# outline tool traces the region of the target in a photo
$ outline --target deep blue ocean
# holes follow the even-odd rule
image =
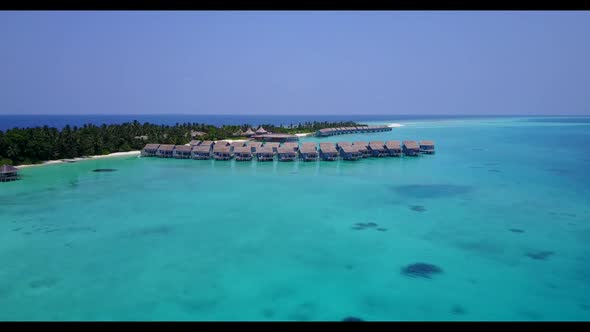
[[[261,124],[286,125],[309,121],[355,121],[359,122],[366,121],[440,120],[462,118],[482,118],[487,116],[443,115],[206,115],[172,114],[136,115],[132,114],[122,115],[106,115],[0,115],[0,130],[4,131],[8,129],[42,126],[46,125],[50,127],[62,128],[67,125],[74,126],[80,126],[91,123],[96,125],[125,123],[136,120],[142,123],[147,122],[155,124],[172,125],[179,123],[193,122],[210,124],[218,126],[223,125],[240,125],[245,124],[256,125]]]

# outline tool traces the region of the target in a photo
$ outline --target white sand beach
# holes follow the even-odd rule
[[[128,156],[139,155],[142,151],[136,150],[134,151],[122,152],[118,152],[105,155],[98,155],[87,157],[82,157],[70,159],[53,160],[44,162],[39,164],[31,164],[15,166],[17,168],[25,168],[29,167],[42,166],[56,164],[60,164],[88,160],[92,159],[105,158]]]

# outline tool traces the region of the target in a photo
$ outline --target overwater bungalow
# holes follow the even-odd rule
[[[368,146],[368,148],[370,151],[372,156],[375,157],[384,157],[389,155],[389,154],[382,141],[371,141]]]
[[[364,156],[363,155],[358,149],[358,148],[353,145],[341,145],[339,148],[339,152],[342,159],[345,160],[350,160],[352,161],[360,159]]]
[[[418,156],[420,151],[418,144],[414,141],[409,140],[405,140],[404,142],[403,140],[403,151],[406,156]]]
[[[234,157],[236,161],[249,161],[253,158],[251,149],[247,146],[236,146],[238,147],[234,147]]]
[[[191,158],[192,146],[188,145],[176,145],[174,149],[173,156],[174,158],[183,159],[189,159]]]
[[[255,132],[255,134],[259,135],[263,135],[268,133],[261,125]]]
[[[198,140],[191,140],[189,144],[191,145],[189,146],[196,146],[200,145],[202,141]]]
[[[368,146],[367,142],[363,141],[358,141],[353,144],[356,148],[357,148],[359,152],[363,154],[363,158],[370,157],[371,155],[371,153],[369,149],[368,150]]]
[[[432,141],[420,141],[419,144],[419,148],[421,153],[432,154],[436,153],[435,152],[434,147],[434,142]]]
[[[333,143],[324,142],[319,144],[320,146],[320,157],[324,160],[328,161],[332,161],[337,160],[338,156],[338,152],[335,147]]]
[[[175,146],[176,145],[165,144],[161,144],[163,145],[160,145],[156,153],[157,158],[158,157],[165,158],[172,158]]]
[[[277,150],[278,158],[279,161],[293,161],[295,160],[297,155],[294,149],[292,148],[287,147],[283,146],[279,146]]]
[[[216,147],[217,146],[221,145],[225,146],[229,146],[232,144],[228,141],[222,140],[215,142]]]
[[[0,182],[5,182],[14,181],[20,179],[17,168],[11,165],[3,165],[0,169]]]
[[[281,143],[275,142],[267,142],[262,146],[269,147],[270,147],[275,155],[278,151],[278,148],[280,144]]]
[[[389,155],[394,157],[398,157],[401,156],[402,150],[401,146],[400,141],[388,141],[385,143],[385,147],[387,150]]]
[[[299,156],[301,160],[306,161],[314,161],[318,160],[318,155],[317,147],[316,143],[310,142],[306,142],[302,144],[302,145],[299,149]]]
[[[262,147],[256,149],[256,156],[258,161],[273,161],[274,157],[274,153],[271,147],[267,146],[262,146]]]
[[[157,151],[160,145],[161,144],[148,144],[142,149],[141,154],[141,156],[147,157],[151,157],[156,156]]]
[[[296,142],[286,142],[281,145],[284,147],[289,148],[296,152],[299,148],[299,144]]]
[[[393,128],[386,126],[359,126],[355,127],[349,127],[327,128],[321,129],[316,132],[316,136],[323,136],[321,137],[336,135],[357,133],[378,132],[391,131]]]
[[[261,148],[263,143],[261,142],[250,142],[249,146],[251,150],[252,153],[254,153],[258,150],[257,149]]]
[[[212,145],[208,144],[203,145],[202,143],[201,145],[193,147],[192,154],[192,159],[203,160],[210,159],[211,155]]]
[[[213,150],[213,155],[215,160],[230,160],[232,156],[232,149],[230,145],[220,144],[219,145],[219,142],[214,145]]]

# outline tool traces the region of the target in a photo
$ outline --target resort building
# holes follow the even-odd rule
[[[255,132],[256,135],[263,135],[268,133],[261,125]]]
[[[200,137],[205,136],[206,134],[205,132],[197,131],[191,131],[191,138]]]
[[[239,147],[234,147],[234,157],[236,161],[249,161],[253,158],[251,149],[247,146],[237,146]]]
[[[338,152],[335,147],[333,143],[329,143],[326,142],[318,144],[320,145],[320,157],[324,160],[328,161],[332,161],[337,160],[338,156]]]
[[[237,142],[232,142],[231,145],[234,149],[234,151],[236,147],[241,147],[245,146],[245,143],[247,143],[243,141],[239,141]]]
[[[255,135],[255,131],[251,128],[249,128],[245,133],[244,131],[244,136],[250,137],[251,136]]]
[[[173,153],[175,146],[176,145],[165,144],[161,144],[163,145],[160,145],[156,153],[157,158],[158,157],[165,158],[171,158],[173,157]]]
[[[232,156],[232,147],[231,147],[228,142],[228,145],[219,142],[214,145],[213,150],[213,155],[215,160],[230,160]]]
[[[434,147],[434,142],[432,141],[420,141],[419,144],[419,148],[421,153],[432,154],[436,153],[435,152]]]
[[[215,142],[215,144],[216,146],[221,145],[225,146],[229,146],[232,144],[229,141],[222,140]]]
[[[363,156],[363,158],[369,157],[371,156],[371,152],[369,151],[367,142],[363,141],[356,141],[358,142],[354,142],[354,145]]]
[[[256,156],[258,161],[273,161],[274,155],[274,153],[271,147],[265,146],[256,149]]]
[[[215,143],[212,141],[203,141],[203,143],[202,141],[200,145],[199,143],[199,146],[207,146],[212,147]]]
[[[9,165],[3,165],[0,169],[0,182],[5,182],[12,181],[20,179],[20,177],[18,174],[18,170],[16,167]]]
[[[350,142],[337,142],[336,144],[336,148],[339,149],[344,146],[352,146],[352,143]]]
[[[183,159],[189,159],[191,158],[192,146],[188,145],[176,145],[174,149],[173,156],[174,158]]]
[[[281,161],[294,161],[296,158],[296,153],[294,149],[289,147],[281,146],[280,148],[279,146],[277,150],[278,154],[278,160]]]
[[[306,161],[314,161],[318,160],[318,154],[317,147],[316,143],[310,142],[306,142],[302,144],[302,145],[299,149],[299,156],[301,160]]]
[[[189,146],[197,146],[201,144],[201,141],[199,140],[191,140],[189,144],[191,145]]]
[[[389,154],[384,146],[384,143],[381,141],[373,141],[369,143],[368,148],[371,154],[371,156],[376,157],[384,157],[389,155]]]
[[[203,160],[209,159],[211,158],[211,154],[212,146],[207,144],[205,145],[201,144],[201,145],[193,147],[192,154],[192,159]]]
[[[147,157],[151,157],[156,156],[157,151],[160,145],[161,144],[148,144],[142,149],[141,154],[141,156]]]
[[[387,141],[385,144],[385,148],[387,149],[389,156],[397,157],[401,156],[402,150],[401,146],[400,141]]]
[[[243,133],[242,129],[240,129],[232,134],[234,135],[232,136],[242,136],[244,135],[244,131]]]
[[[356,160],[360,159],[364,156],[363,155],[358,149],[358,148],[352,145],[341,145],[339,148],[340,155],[343,160]]]
[[[403,151],[406,156],[418,156],[420,151],[420,149],[418,145],[415,141],[406,140],[404,141],[403,142]]]

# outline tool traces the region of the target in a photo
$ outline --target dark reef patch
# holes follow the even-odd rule
[[[348,270],[353,270],[354,269],[353,265],[349,264],[345,265],[345,268]]]
[[[364,321],[363,319],[356,317],[352,316],[348,316],[344,318],[340,321],[347,322],[359,322]]]
[[[474,187],[462,185],[444,184],[435,184],[433,185],[409,185],[393,186],[392,189],[401,195],[405,195],[417,198],[435,198],[446,197],[465,194],[472,192]]]
[[[521,229],[512,228],[508,230],[511,232],[516,233],[524,233],[525,231]]]
[[[57,279],[55,278],[42,278],[44,279],[39,279],[31,281],[29,284],[30,287],[35,289],[40,288],[50,288],[57,284]]]
[[[554,168],[550,168],[545,170],[552,173],[561,174],[568,174],[572,172],[566,169]]]
[[[442,269],[435,265],[431,264],[418,262],[418,263],[411,264],[405,267],[401,270],[402,274],[410,277],[417,278],[424,278],[431,279],[433,275],[442,273]]]
[[[529,252],[525,254],[526,256],[536,260],[546,260],[551,256],[555,254],[553,251],[538,251],[536,252]]]
[[[454,305],[451,309],[451,313],[455,315],[463,315],[467,312],[466,311],[462,306],[458,305]]]
[[[95,169],[91,172],[113,172],[117,171],[117,169],[105,168],[103,169]]]
[[[273,318],[275,314],[274,310],[269,308],[266,308],[262,310],[262,313],[265,318]]]
[[[377,232],[378,231],[384,232],[387,231],[387,228],[376,228]]]
[[[168,225],[162,225],[160,226],[150,227],[136,230],[125,233],[124,236],[127,237],[150,236],[153,235],[166,235],[170,233],[174,230],[174,228]]]
[[[493,172],[497,173],[502,172],[500,170],[496,169],[489,169],[488,172]]]
[[[555,216],[559,216],[572,217],[572,218],[577,216],[576,214],[564,212],[549,212],[549,214]]]
[[[418,212],[425,212],[427,210],[424,206],[418,205],[413,205],[409,206],[410,210]]]
[[[19,228],[15,228],[11,230],[15,232],[22,230],[21,229],[23,228],[20,227]]]

